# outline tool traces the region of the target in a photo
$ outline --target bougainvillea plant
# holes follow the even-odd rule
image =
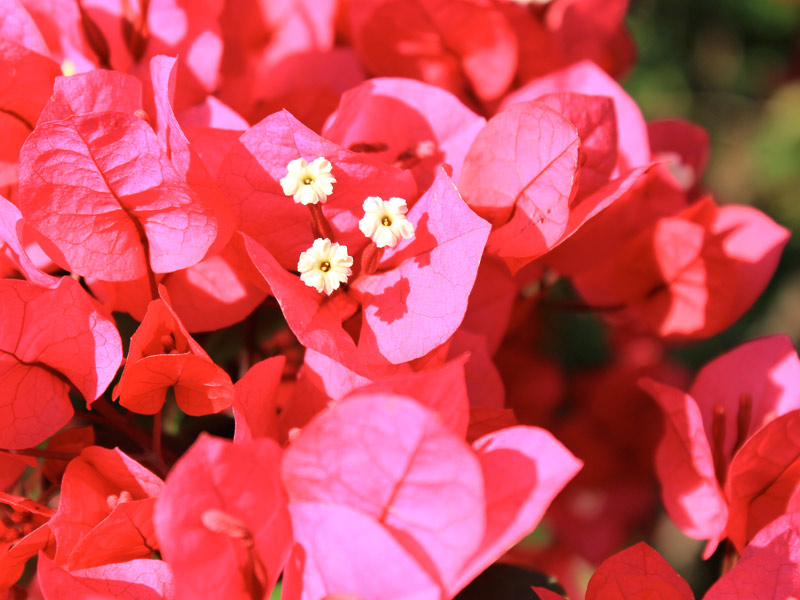
[[[665,512],[687,536],[708,542],[702,558],[723,557],[706,600],[800,598],[800,359],[787,336],[751,340],[709,363],[694,376],[671,358],[670,348],[722,332],[749,310],[776,270],[789,232],[755,208],[716,201],[702,182],[710,145],[703,128],[676,118],[648,123],[618,82],[635,60],[622,0],[2,0],[0,15],[0,599],[448,600],[452,598],[695,598],[689,586],[652,546],[654,523]],[[605,359],[582,364],[552,350],[561,324],[572,319],[589,345],[600,330]]]

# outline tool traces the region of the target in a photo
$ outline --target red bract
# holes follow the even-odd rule
[[[477,441],[472,449],[445,427],[433,414],[408,398],[379,394],[356,394],[315,418],[292,443],[283,460],[283,478],[288,491],[296,539],[300,545],[288,570],[286,585],[291,597],[318,598],[326,594],[355,593],[366,599],[384,597],[384,590],[398,590],[411,581],[419,598],[450,597],[535,526],[551,499],[579,468],[579,463],[545,431],[522,427],[500,430]],[[393,570],[384,570],[377,585],[373,573],[356,566],[384,551],[395,559]],[[344,544],[347,552],[331,555],[328,548]]]
[[[184,134],[173,111],[177,73],[179,64],[177,59],[164,56],[155,56],[150,62],[150,76],[153,89],[153,99],[155,107],[156,132],[160,143],[175,170],[201,199],[201,204],[212,207],[218,222],[218,229],[212,250],[221,250],[227,244],[234,229],[233,216],[210,174]]]
[[[59,23],[55,14],[41,17],[50,21],[49,27],[57,30],[62,41],[76,29],[84,34],[79,41],[89,47],[80,48],[83,54],[76,53],[75,42],[68,43],[73,47],[63,49],[82,71],[92,67],[86,62],[92,61],[102,68],[143,74],[151,57],[162,54],[181,55],[183,59],[178,71],[181,82],[180,105],[185,106],[201,101],[206,95],[217,87],[222,51],[218,19],[222,10],[223,3],[217,0],[207,0],[191,3],[184,0],[153,0],[143,5],[136,3],[123,4],[107,0],[82,0],[78,15],[71,6],[65,13],[76,20]]]
[[[710,152],[710,141],[708,133],[701,127],[692,123],[678,119],[664,119],[648,123],[648,132],[654,160],[666,160],[666,167],[680,188],[687,192],[696,190],[707,165]]]
[[[157,547],[152,521],[155,500],[164,485],[159,478],[118,449],[111,450],[94,446],[85,449],[80,456],[69,463],[63,477],[58,511],[48,523],[57,541],[54,562],[68,570],[92,567],[139,558],[149,558]]]
[[[202,201],[171,167],[151,128],[137,117],[120,113],[102,112],[40,124],[27,140],[20,154],[20,209],[28,223],[42,235],[40,242],[56,262],[75,273],[103,280],[117,281],[134,280],[152,272],[163,273],[189,267],[202,259],[218,234],[218,223],[213,208]]]
[[[414,0],[410,2],[394,0],[367,0],[347,2],[351,35],[366,67],[373,75],[409,77],[425,81],[462,96],[470,89],[482,100],[493,100],[501,96],[509,86],[516,70],[517,48],[515,36],[502,13],[486,0]]]
[[[285,357],[277,356],[254,364],[241,379],[234,386],[233,412],[236,424],[234,441],[246,441],[256,438],[268,438],[279,439],[278,419],[277,392],[285,362]]]
[[[743,598],[754,600],[794,599],[800,584],[800,526],[798,514],[793,512],[782,516],[758,533],[733,568],[722,576],[704,595],[703,600],[737,600]],[[613,556],[601,564],[589,582],[585,600],[628,600],[633,597],[663,600],[693,600],[694,596],[686,583],[658,553],[644,543],[640,543]],[[542,600],[555,600],[562,597],[536,586],[534,590]]]
[[[256,440],[233,443],[203,435],[183,456],[171,472],[157,505],[155,520],[160,547],[165,560],[172,568],[175,580],[175,600],[197,598],[222,599],[243,598],[262,600],[274,586],[290,551],[292,536],[285,495],[279,477],[281,450],[273,440]]]
[[[628,600],[635,598],[658,600],[694,600],[694,596],[689,586],[659,554],[645,543],[640,543],[614,555],[601,564],[590,579],[586,593],[585,600]],[[534,591],[544,600],[559,598],[559,596],[542,588],[535,587]]]
[[[502,226],[511,231],[508,236],[526,234],[530,256],[535,257],[544,253],[555,244],[564,232],[577,175],[580,140],[578,132],[573,124],[548,106],[530,102],[513,105],[492,118],[475,139],[466,157],[460,182],[460,187],[468,203],[496,229]]]
[[[656,598],[660,600],[693,600],[694,596],[689,586],[657,552],[644,543],[640,543],[612,556],[602,563],[592,577],[587,588],[586,600],[627,600],[638,597],[647,598]]]
[[[266,0],[256,3],[245,0],[228,0],[225,5],[221,20],[224,39],[221,98],[251,121],[257,121],[270,112],[261,103],[292,92],[305,93],[306,98],[316,96],[317,84],[321,78],[326,84],[342,71],[332,68],[330,62],[324,60],[334,43],[334,23],[338,1],[331,0]],[[320,62],[327,62],[328,73],[322,74]],[[318,111],[307,111],[308,116],[319,119]],[[273,82],[277,79],[277,89],[273,88]],[[305,73],[301,78],[296,75],[300,72]]]
[[[800,586],[800,514],[793,512],[781,516],[759,532],[748,545],[736,565],[713,585],[704,597],[704,600],[735,600],[742,598],[757,600],[769,600],[795,597]]]
[[[50,58],[47,46],[32,18],[17,0],[10,0],[0,5],[0,79],[4,83],[0,87],[0,138],[4,140],[0,147],[0,185],[7,186],[17,182],[17,161],[20,148],[33,127],[53,88],[53,81],[60,72],[59,66]]]
[[[331,116],[322,132],[325,137],[354,151],[365,153],[401,168],[410,168],[421,191],[428,188],[440,166],[446,163],[452,167],[452,178],[458,182],[465,155],[474,138],[487,121],[462,104],[455,96],[440,88],[409,79],[391,78],[376,78],[346,92],[335,113]]]
[[[41,113],[37,125],[49,122],[62,120],[70,117],[100,112],[116,112],[131,114],[142,110],[142,86],[140,81],[134,76],[114,71],[104,70],[93,70],[88,72],[67,77],[57,77],[53,87],[52,95]]]
[[[614,257],[598,264],[574,279],[576,287],[589,302],[598,306],[618,308],[629,307],[628,317],[664,337],[689,338],[709,337],[728,327],[747,310],[766,286],[776,267],[790,233],[758,210],[743,206],[717,206],[708,198],[674,216],[660,219],[625,244]]]
[[[636,169],[606,184],[615,167],[616,159],[603,156],[616,147],[616,125],[607,100],[595,97],[565,94],[544,97],[541,102],[525,102],[511,105],[491,119],[472,144],[465,160],[460,184],[469,205],[493,224],[488,251],[503,258],[513,272],[543,255],[575,233],[583,224],[626,192],[643,173]],[[585,164],[587,171],[586,182],[578,175]],[[557,112],[550,105],[565,112],[566,116]]]
[[[618,129],[619,153],[619,171],[624,172],[632,168],[644,166],[649,163],[651,156],[646,123],[636,102],[623,90],[621,86],[599,68],[595,63],[584,61],[562,70],[532,81],[506,97],[501,106],[501,110],[513,104],[537,99],[546,94],[567,92],[598,96],[607,96],[614,100]]]
[[[174,590],[171,571],[166,563],[156,560],[139,559],[126,562],[68,571],[58,566],[44,554],[40,552],[37,573],[39,585],[45,600],[56,600],[67,597],[76,600],[101,600],[107,598],[113,598],[123,600],[167,600],[173,598]]]
[[[536,101],[551,107],[574,125],[580,138],[580,152],[581,160],[578,184],[577,197],[585,197],[598,189],[608,182],[617,165],[618,131],[614,102],[611,98],[571,93],[546,94]]]
[[[351,257],[368,243],[356,224],[364,216],[363,201],[369,196],[378,196],[385,199],[395,196],[406,199],[410,203],[416,196],[416,187],[410,173],[399,171],[375,159],[346,150],[322,138],[307,128],[285,110],[268,117],[247,131],[229,153],[220,168],[218,179],[239,221],[240,230],[258,241],[287,269],[296,270],[299,257],[314,241],[309,210],[285,195],[279,182],[286,175],[288,162],[301,157],[309,161],[323,156],[333,164],[332,174],[336,179],[333,193],[322,208],[333,230],[336,242],[346,245]]]
[[[0,493],[0,564],[0,594],[14,583],[21,575],[28,559],[46,547],[51,554],[54,549],[47,522],[55,512],[50,508],[23,497]]]
[[[0,322],[0,370],[3,382],[0,406],[0,448],[23,448],[40,443],[67,423],[74,412],[67,394],[72,386],[91,404],[107,387],[116,373],[121,361],[121,341],[113,322],[99,311],[97,305],[72,278],[65,277],[52,289],[40,287],[28,282],[16,280],[0,280],[0,303],[3,307],[3,318]]]
[[[233,400],[233,385],[227,373],[215,364],[188,333],[168,303],[163,287],[161,289],[162,298],[152,301],[139,328],[131,339],[126,365],[114,394],[126,408],[142,414],[153,414],[160,411],[165,401],[167,389],[173,388],[178,406],[188,414],[197,416],[218,412],[229,406]]]
[[[800,410],[795,410],[779,417],[768,423],[745,442],[730,462],[724,489],[729,503],[729,516],[726,533],[741,554],[748,542],[763,527],[786,512],[800,511]]]
[[[290,400],[282,407],[280,419],[283,431],[287,433],[294,427],[303,427],[320,411],[357,390],[361,393],[395,393],[410,397],[438,414],[444,423],[459,437],[465,437],[470,420],[466,381],[465,356],[440,364],[427,365],[423,370],[415,371],[407,364],[372,370],[365,369],[357,373],[318,352],[306,350],[303,367],[298,376],[295,391]]]
[[[397,364],[421,357],[448,340],[463,320],[490,227],[466,205],[444,171],[440,170],[433,184],[409,212],[408,217],[415,227],[414,238],[400,242],[394,249],[385,248],[376,274],[358,277],[351,285],[360,295],[364,318],[358,346],[368,352],[377,351],[391,363]]]
[[[740,552],[757,530],[794,504],[793,495],[800,480],[794,472],[800,441],[800,415],[796,389],[800,382],[800,362],[789,340],[781,337],[771,337],[749,343],[711,362],[699,374],[688,395],[674,388],[645,379],[642,384],[664,410],[666,418],[665,432],[655,459],[665,505],[671,517],[686,534],[692,537],[711,540],[705,554],[709,556],[720,539],[729,536]],[[749,370],[743,370],[742,364],[748,364]]]
[[[613,76],[617,78],[631,66],[634,51],[631,43],[627,38],[624,22],[628,9],[629,0],[556,0],[545,14],[544,22],[553,34],[568,61],[591,60],[600,65]],[[630,52],[618,51],[619,44],[632,46]]]
[[[58,279],[40,270],[32,261],[23,247],[22,240],[24,232],[24,222],[18,208],[0,195],[0,241],[5,244],[5,253],[16,269],[30,281],[41,286],[52,287],[58,283]]]

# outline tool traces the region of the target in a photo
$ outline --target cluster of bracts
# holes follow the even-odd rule
[[[573,598],[694,598],[686,582],[642,539],[661,507],[686,535],[707,542],[705,558],[720,548],[724,572],[704,598],[787,599],[800,590],[800,360],[787,337],[752,340],[709,363],[694,379],[668,357],[669,344],[710,337],[726,329],[753,304],[774,272],[789,233],[753,207],[718,205],[701,183],[709,144],[703,129],[678,119],[648,123],[616,81],[634,61],[622,0],[5,0],[0,5],[0,311],[0,592],[3,598],[266,599],[280,580],[284,599],[449,600],[498,558],[556,576]],[[562,364],[541,351],[555,335],[542,315],[573,309],[597,313],[607,340],[607,361],[590,369]],[[181,431],[162,432],[162,411],[176,408],[193,418],[223,412],[236,424],[232,440],[207,434],[176,450]],[[234,365],[215,363],[197,341],[226,328]],[[276,318],[267,336],[241,335],[265,309]],[[543,520],[540,545],[512,548]],[[600,565],[585,592],[578,573],[586,565]],[[119,334],[120,319],[138,323],[130,341]],[[563,598],[537,586],[530,598]]]

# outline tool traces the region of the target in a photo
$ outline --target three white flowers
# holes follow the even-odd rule
[[[309,249],[301,253],[298,263],[298,269],[302,281],[319,292],[329,295],[352,275],[353,258],[348,254],[347,247],[325,238],[317,238]],[[364,216],[359,222],[359,230],[379,248],[395,247],[400,239],[411,239],[414,235],[414,225],[406,218],[407,204],[403,198],[392,197],[387,201],[375,196],[369,196],[363,202]],[[293,197],[296,203],[307,205],[324,203],[333,192],[333,184],[336,180],[332,173],[332,164],[323,157],[318,157],[310,163],[300,157],[287,164],[287,174],[280,181],[284,194]]]

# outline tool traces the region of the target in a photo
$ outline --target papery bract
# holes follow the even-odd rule
[[[164,56],[154,56],[150,62],[150,76],[153,89],[153,99],[155,106],[155,129],[160,142],[173,167],[199,197],[202,205],[211,208],[218,224],[218,231],[210,252],[220,251],[228,242],[234,230],[234,217],[200,157],[193,149],[174,114],[173,107],[179,63],[177,59]]]
[[[518,230],[529,229],[528,234],[532,239],[531,246],[538,245],[542,254],[561,236],[567,217],[578,165],[579,134],[574,125],[545,104],[527,102],[513,105],[492,118],[476,137],[465,159],[459,186],[468,204],[496,228],[515,221]]]
[[[47,252],[62,266],[83,276],[112,281],[132,280],[147,274],[148,270],[159,273],[170,272],[193,265],[202,259],[216,238],[218,227],[213,208],[203,203],[171,167],[150,127],[139,118],[121,113],[103,112],[43,123],[29,137],[20,154],[20,209],[28,224],[38,231]]]
[[[150,557],[157,546],[152,521],[154,503],[163,486],[161,479],[119,450],[93,446],[83,450],[80,456],[69,463],[63,477],[58,510],[49,523],[58,544],[54,560],[56,564],[71,570],[140,558]]]
[[[574,280],[577,288],[588,301],[599,306],[632,307],[630,317],[662,336],[693,339],[711,336],[728,327],[746,311],[765,287],[774,272],[782,250],[788,240],[788,231],[757,210],[746,206],[716,206],[710,198],[688,208],[677,215],[660,219],[625,244],[614,257],[600,263]]]
[[[744,440],[773,419],[790,411],[800,409],[800,359],[790,338],[781,335],[761,338],[744,343],[710,361],[697,374],[688,393],[697,401],[703,420],[706,436],[710,440],[714,439],[714,427],[715,413],[723,409],[724,417],[722,423],[726,432],[721,454],[728,462]]]
[[[174,572],[176,600],[198,598],[263,598],[274,586],[288,556],[292,538],[290,519],[286,507],[286,496],[280,482],[281,450],[273,440],[240,441],[235,444],[203,434],[176,465],[169,476],[156,508],[155,523],[162,555]]]
[[[431,83],[457,94],[463,94],[466,87],[470,87],[481,100],[494,100],[503,94],[512,81],[516,67],[517,49],[515,36],[503,15],[488,2],[480,0],[454,1],[414,0],[410,3],[393,0],[371,0],[349,3],[350,28],[357,48],[368,70],[378,76],[399,76],[410,77]]]
[[[23,5],[17,0],[7,0],[0,9],[0,37],[6,39],[45,56],[49,55],[47,45],[34,20]]]
[[[800,514],[793,512],[779,517],[759,532],[750,542],[733,568],[722,576],[706,593],[703,600],[736,600],[740,598],[749,598],[755,600],[772,600],[795,597],[800,586]]]
[[[278,441],[278,417],[279,411],[276,401],[277,392],[285,362],[285,357],[277,356],[259,362],[252,366],[234,386],[233,412],[236,425],[234,437],[234,441],[245,441],[255,438],[270,437]]]
[[[0,555],[0,591],[8,588],[14,584],[23,574],[27,561],[41,551],[46,552],[51,557],[55,552],[56,541],[48,524],[44,524],[22,538],[15,541],[13,545]]]
[[[457,587],[463,587],[536,526],[554,498],[582,467],[581,461],[576,458],[548,432],[542,429],[523,426],[517,426],[492,432],[473,442],[473,448],[480,462],[484,477],[484,496],[487,524],[480,548],[463,568]]]
[[[587,196],[609,181],[617,164],[618,141],[617,136],[617,119],[613,100],[603,96],[590,96],[573,93],[558,93],[541,96],[537,101],[550,107],[571,122],[577,130],[580,140],[580,152],[581,160],[577,196]]]
[[[253,86],[260,97],[251,115],[254,121],[272,113],[285,109],[314,131],[320,131],[326,120],[335,109],[343,93],[365,81],[364,67],[354,48],[337,46],[325,51],[301,53],[288,56],[276,63],[263,66],[256,78]],[[315,14],[311,20],[317,21],[322,2],[315,0],[312,9]],[[287,35],[296,34],[296,29]],[[296,76],[301,72],[303,77]]]
[[[162,287],[162,297],[151,302],[140,326],[131,339],[126,365],[114,394],[123,406],[141,414],[153,414],[160,411],[166,398],[167,389],[173,388],[178,406],[186,413],[194,416],[214,413],[230,406],[233,399],[233,385],[227,373],[213,362],[186,330],[168,303]]]
[[[690,122],[677,119],[665,119],[648,122],[648,134],[654,160],[666,160],[666,166],[681,189],[688,192],[696,188],[702,177],[708,162],[710,151],[710,143],[709,134],[701,127]]]
[[[469,402],[466,385],[467,356],[461,356],[445,363],[428,365],[423,369],[415,371],[407,364],[371,370],[361,365],[361,373],[357,373],[328,357],[312,350],[306,350],[302,371],[298,374],[298,385],[290,400],[282,407],[280,418],[283,430],[304,426],[317,413],[352,394],[396,394],[411,398],[438,414],[441,420],[460,438],[465,436],[469,422]]]
[[[318,120],[313,124],[304,118],[303,122],[313,127],[325,117],[319,114],[319,108],[332,110],[336,104],[319,106],[318,101],[320,83],[324,89],[344,84],[345,90],[363,79],[363,72],[353,73],[352,50],[343,48],[334,48],[334,25],[338,4],[335,0],[266,0],[256,3],[245,0],[228,0],[225,5],[221,19],[224,43],[220,97],[249,120],[258,121],[266,115],[282,108],[304,108],[302,116]],[[269,110],[274,102],[279,105]],[[304,73],[303,78],[296,75],[300,72]]]
[[[586,595],[586,600],[627,600],[638,597],[665,600],[693,600],[694,596],[689,586],[657,552],[644,543],[640,543],[614,555],[601,564],[590,580]]]
[[[740,553],[760,529],[785,513],[800,511],[800,410],[795,410],[778,417],[768,423],[749,438],[731,460],[725,485],[725,492],[729,502],[729,518],[726,532],[728,537]]]
[[[643,166],[649,163],[651,156],[646,123],[637,104],[618,84],[593,62],[582,61],[559,71],[531,81],[506,97],[501,105],[501,110],[513,104],[537,99],[546,94],[568,92],[599,96],[607,96],[614,100],[618,125],[619,157],[619,171],[623,172],[629,169]]]
[[[800,362],[788,338],[772,336],[747,343],[713,360],[700,371],[688,394],[673,387],[646,380],[640,384],[660,405],[666,416],[666,428],[655,460],[668,513],[688,536],[711,540],[706,555],[710,554],[719,539],[729,536],[740,552],[751,537],[764,525],[794,505],[795,490],[800,481],[795,463],[798,455],[797,429],[800,401],[796,393]]]
[[[0,285],[0,303],[3,307],[3,318],[0,322],[0,366],[4,393],[0,402],[0,448],[23,448],[40,443],[67,423],[74,411],[67,395],[71,386],[80,392],[89,405],[105,390],[115,375],[121,361],[121,341],[113,322],[98,310],[98,306],[73,279],[65,277],[52,289],[40,287],[28,282],[16,280],[1,280]]]
[[[407,216],[416,229],[414,239],[402,241],[396,248],[385,250],[377,273],[360,277],[351,284],[361,295],[364,317],[359,345],[369,351],[375,348],[392,363],[402,363],[424,355],[443,343],[453,334],[463,319],[490,225],[474,214],[461,198],[449,178],[440,170],[432,186],[413,207]]]
[[[483,504],[483,482],[479,463],[466,444],[454,436],[445,426],[434,421],[431,414],[410,401],[391,395],[360,395],[345,401],[307,426],[286,453],[282,469],[284,481],[291,501],[313,501],[350,506],[376,521],[413,539],[443,577],[448,587],[454,583],[452,576],[477,549],[485,527]]]
[[[295,501],[290,504],[295,538],[298,542],[287,566],[283,584],[283,593],[287,600],[310,600],[314,598],[362,598],[366,600],[376,600],[389,596],[401,600],[441,600],[442,592],[435,574],[430,573],[424,564],[420,564],[417,551],[406,546],[381,524],[363,513],[348,506],[321,502]],[[338,548],[337,554],[329,552],[332,547]]]
[[[53,287],[58,283],[59,279],[40,270],[29,257],[22,243],[25,225],[21,214],[16,206],[0,195],[0,242],[4,242],[7,247],[6,253],[11,253],[15,267],[21,273],[30,281],[40,286]]]
[[[283,477],[291,499],[290,508],[304,553],[304,569],[288,570],[292,577],[301,577],[309,598],[316,593],[331,565],[310,533],[319,527],[333,536],[332,523],[323,524],[326,517],[313,517],[310,502],[340,505],[357,511],[355,521],[373,520],[359,524],[373,536],[384,537],[387,551],[398,554],[401,548],[413,561],[402,560],[403,569],[391,574],[399,579],[407,576],[420,582],[422,590],[428,587],[418,568],[433,574],[445,597],[453,595],[537,523],[552,498],[580,466],[550,435],[536,429],[520,427],[497,432],[477,441],[473,451],[446,428],[429,411],[398,395],[356,394],[316,417],[295,439],[284,460]],[[347,591],[377,598],[368,578],[357,576]],[[354,574],[355,553],[341,557],[340,568]],[[392,536],[388,538],[375,527],[381,526]],[[285,583],[299,588],[301,584],[295,580]],[[308,518],[316,524],[309,528]],[[347,511],[339,511],[342,519]]]
[[[691,397],[677,389],[646,379],[640,384],[660,405],[666,417],[664,433],[656,454],[656,468],[662,487],[662,495],[667,512],[685,534],[700,539],[711,539],[714,545],[721,538],[728,519],[727,503],[715,475],[714,461],[709,441],[705,435],[702,417],[696,403]]]
[[[613,44],[615,39],[623,30],[625,17],[628,11],[629,0],[559,0],[545,14],[544,21],[561,47],[569,62],[573,62],[587,59],[603,66],[615,77],[619,77],[620,72],[629,67],[626,63],[605,65],[603,59],[608,57],[612,60],[618,57],[608,50]]]
[[[53,81],[60,72],[58,65],[49,56],[49,52],[42,36],[30,15],[17,0],[9,0],[0,7],[0,82],[0,133],[4,143],[0,147],[0,185],[7,186],[17,183],[17,163],[20,148],[33,127],[53,88]]]
[[[76,600],[101,600],[107,598],[115,598],[123,600],[166,600],[173,597],[174,587],[172,583],[172,575],[168,565],[160,560],[139,559],[126,562],[68,571],[58,566],[45,555],[40,553],[37,570],[38,581],[45,600],[56,600],[65,596]]]
[[[159,560],[138,559],[126,562],[70,571],[65,571],[44,555],[40,553],[37,572],[40,587],[45,600],[62,598],[66,595],[77,600],[100,600],[104,598],[119,598],[123,600],[165,600],[173,596],[172,574],[167,564]]]
[[[458,332],[467,331],[482,337],[485,342],[487,351],[491,356],[498,350],[507,330],[518,291],[518,286],[501,261],[484,253],[481,259],[474,285],[469,297],[467,310]]]
[[[411,79],[393,78],[374,78],[345,93],[336,111],[327,122],[322,134],[334,142],[355,151],[367,153],[388,163],[412,170],[420,190],[427,189],[440,166],[445,163],[453,167],[452,178],[457,182],[466,153],[475,136],[487,121],[462,104],[455,96],[440,88]]]
[[[93,70],[86,73],[77,74],[69,77],[56,77],[52,95],[40,115],[37,125],[49,122],[62,120],[70,117],[100,112],[115,112],[131,114],[142,110],[142,85],[138,78],[128,74],[107,70]]]

